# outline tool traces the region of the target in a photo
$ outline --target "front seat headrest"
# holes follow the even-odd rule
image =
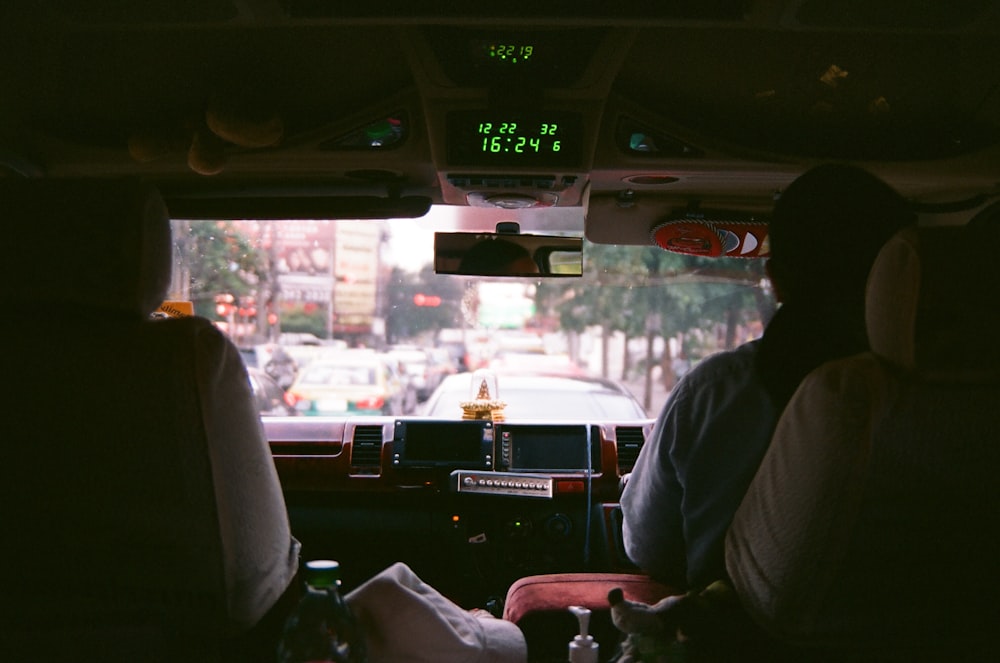
[[[48,305],[54,315],[73,315],[91,309],[110,310],[143,316],[151,314],[166,297],[170,281],[172,244],[168,213],[160,195],[154,188],[134,180],[62,179],[14,180],[0,180],[0,210],[7,247],[4,260],[0,262],[0,300],[6,303],[25,302],[39,310]]]
[[[870,346],[876,355],[907,372],[917,374],[924,379],[956,381],[1000,380],[1000,346],[994,338],[1000,322],[1000,310],[996,298],[1000,292],[1000,271],[996,267],[996,254],[1000,241],[1000,227],[970,227],[910,228],[892,237],[878,255],[869,276],[866,299],[866,320]]]

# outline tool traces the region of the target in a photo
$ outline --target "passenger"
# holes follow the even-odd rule
[[[868,349],[864,320],[864,290],[868,272],[881,245],[899,229],[915,223],[915,217],[901,197],[881,180],[854,166],[830,164],[813,168],[793,182],[777,201],[770,225],[771,256],[766,269],[780,306],[760,339],[707,359],[680,379],[658,419],[649,442],[644,446],[621,496],[625,550],[633,562],[655,579],[681,589],[702,588],[725,576],[724,536],[768,446],[779,415],[801,380],[814,368],[827,361]]]

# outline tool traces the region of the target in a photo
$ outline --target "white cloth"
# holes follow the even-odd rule
[[[484,611],[471,612],[457,605],[424,582],[405,564],[397,562],[346,595],[345,599],[353,610],[366,637],[369,663],[524,663],[527,659],[527,645],[523,634],[515,624],[492,616]]]

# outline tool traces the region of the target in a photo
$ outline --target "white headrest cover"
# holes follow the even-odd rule
[[[0,299],[6,303],[25,301],[41,312],[46,301],[53,305],[52,315],[72,315],[88,309],[113,310],[147,316],[165,299],[170,279],[172,246],[168,214],[163,200],[155,189],[132,180],[8,180],[0,181],[0,210],[6,247],[4,260],[0,262]]]
[[[888,241],[879,254],[869,276],[866,300],[866,321],[870,345],[875,354],[903,369],[929,379],[982,381],[1000,378],[1000,346],[994,337],[1000,321],[1000,307],[995,300],[1000,293],[1000,271],[996,266],[1000,227],[944,227],[940,228],[910,228],[900,232]]]

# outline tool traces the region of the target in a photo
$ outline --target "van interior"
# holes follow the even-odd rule
[[[637,351],[670,345],[664,330],[680,314],[646,315],[624,293],[645,288],[677,293],[691,283],[739,286],[762,312],[775,307],[764,271],[769,214],[788,183],[815,165],[832,162],[861,165],[899,191],[919,217],[919,239],[900,245],[885,274],[883,355],[901,355],[938,376],[903,409],[893,446],[870,467],[902,520],[854,520],[812,489],[848,481],[819,479],[850,442],[802,455],[792,441],[784,458],[809,470],[773,469],[770,491],[756,486],[737,522],[743,565],[731,569],[741,607],[768,638],[796,647],[796,661],[996,660],[997,577],[997,393],[995,228],[1000,222],[1000,4],[986,0],[651,0],[472,3],[320,0],[7,0],[0,9],[0,208],[6,252],[0,295],[12,326],[5,358],[8,410],[0,494],[14,557],[1,564],[6,598],[0,644],[12,654],[63,660],[275,660],[265,638],[220,655],[218,640],[267,621],[301,560],[337,559],[345,593],[399,561],[457,605],[520,624],[532,663],[563,661],[578,625],[569,601],[588,602],[603,660],[610,660],[623,637],[608,615],[609,586],[648,604],[681,590],[652,583],[624,552],[618,498],[636,458],[651,438],[659,408],[647,404],[670,363],[650,357],[634,383],[647,390],[645,417],[625,419],[555,408],[543,419],[524,419],[490,405],[442,420],[378,404],[337,415],[322,414],[322,396],[303,396],[278,416],[260,417],[244,403],[248,356],[226,316],[184,320],[176,335],[153,332],[136,341],[111,322],[151,310],[195,278],[177,259],[178,228],[304,227],[315,222],[351,223],[356,237],[438,233],[438,244],[398,243],[393,251],[428,266],[437,283],[459,282],[453,309],[468,312],[470,279],[530,284],[533,297],[558,283],[552,305],[578,295],[557,324],[574,338],[634,318]],[[300,367],[324,344],[409,342],[390,314],[404,304],[425,317],[442,308],[440,293],[409,291],[372,260],[357,257],[322,286],[331,312],[311,341],[291,344]],[[497,327],[426,322],[430,343],[474,374],[473,343],[499,343]],[[360,292],[368,276],[385,312],[356,321],[330,303],[330,293]],[[462,260],[484,241],[493,249],[507,241],[529,248],[534,261],[503,267]],[[803,407],[826,426],[789,431],[797,441],[840,427],[845,410],[805,395]],[[867,548],[850,547],[813,530],[831,522],[865,529]],[[167,630],[138,597],[145,587],[182,615]],[[835,226],[814,238],[816,254],[836,253],[842,237]],[[717,339],[716,328],[695,315],[688,337]],[[236,569],[266,567],[270,587],[252,585]],[[822,603],[840,588],[854,622]],[[194,311],[224,310],[232,301],[191,298]],[[508,365],[525,356],[541,371],[543,350],[508,352]],[[267,443],[250,454],[231,453],[257,434]],[[871,561],[893,559],[912,585]],[[856,561],[854,577],[839,576],[833,561]],[[325,274],[322,266],[295,287],[304,293]],[[248,530],[257,537],[244,549],[227,542]],[[688,259],[681,267],[662,267],[655,255]],[[786,580],[797,588],[791,599],[774,589]],[[406,382],[394,365],[385,381]],[[114,594],[115,610],[96,609]]]

